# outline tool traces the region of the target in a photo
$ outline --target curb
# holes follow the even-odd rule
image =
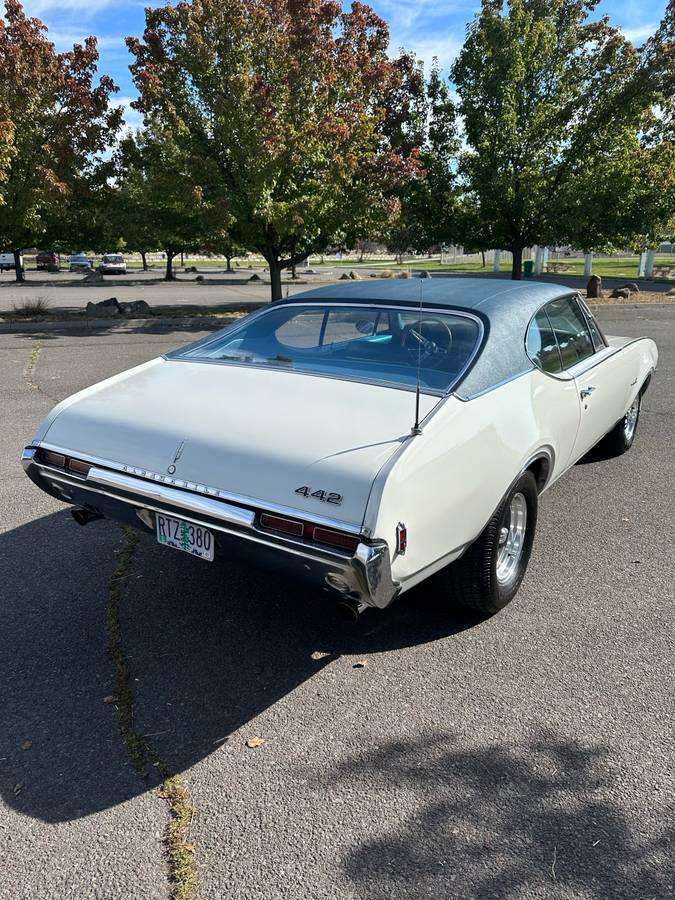
[[[43,323],[31,322],[18,322],[0,323],[0,333],[28,333],[56,331],[96,333],[102,331],[124,331],[130,328],[147,328],[173,326],[179,325],[183,328],[190,328],[198,326],[220,328],[229,323],[220,317],[178,316],[174,317],[161,317],[115,320],[95,319],[47,321]]]
[[[20,321],[0,323],[0,333],[34,333],[55,331],[76,332],[124,331],[129,328],[145,328],[176,326],[183,328],[221,328],[228,324],[227,317],[199,316],[176,316],[168,317],[156,316],[158,317],[131,319],[88,319],[47,321],[42,323]],[[675,302],[631,303],[589,303],[588,305],[595,310],[607,309],[611,310],[624,309],[630,310],[675,309]],[[252,305],[251,311],[266,304]]]

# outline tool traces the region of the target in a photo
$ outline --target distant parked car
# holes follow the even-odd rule
[[[126,274],[127,269],[125,260],[123,256],[119,254],[105,254],[102,258],[99,268],[100,274]]]
[[[60,257],[58,253],[46,251],[36,254],[36,266],[37,270],[45,270],[50,271],[55,269],[58,270],[60,266]]]
[[[92,269],[92,264],[88,257],[84,254],[74,254],[70,256],[69,267],[70,272],[80,271],[84,269]]]
[[[11,250],[6,252],[0,252],[0,272],[14,270],[15,266],[14,254]],[[24,268],[23,257],[20,255],[20,264],[22,269]]]

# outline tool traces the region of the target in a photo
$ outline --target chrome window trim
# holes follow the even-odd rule
[[[563,367],[562,356],[556,334],[546,308],[549,304],[564,299],[580,300],[578,293],[570,293],[547,301],[534,312],[525,329],[524,343],[525,353],[533,364],[536,370],[547,376],[559,381],[566,382],[572,380],[621,350],[623,348],[611,348],[607,342],[601,350],[594,350],[593,354],[567,368]],[[527,338],[531,324],[542,310],[546,315],[557,343],[562,369],[559,373],[547,372],[536,363],[528,351]],[[580,312],[586,325],[591,345],[595,346],[582,304],[579,302]],[[593,360],[591,365],[577,371],[577,367]],[[603,352],[601,360],[594,358]],[[611,350],[611,353],[604,354],[603,350]],[[601,332],[602,337],[606,340],[605,335]]]
[[[23,452],[25,453],[31,449],[44,449],[76,458],[88,463],[122,473],[130,474],[139,479],[144,479],[138,472],[146,472],[146,475],[155,476],[145,480],[155,483],[161,483],[188,493],[193,493],[232,502],[264,511],[295,518],[301,518],[310,523],[335,529],[358,536],[370,536],[367,529],[334,518],[321,516],[297,508],[293,508],[260,499],[238,494],[202,484],[169,477],[81,452],[66,448],[44,441],[36,447],[27,447]],[[64,474],[62,470],[36,463],[38,465],[55,473]],[[195,485],[194,489],[186,487],[188,483]],[[84,479],[77,479],[84,484]]]
[[[608,347],[609,345],[607,339],[600,326],[596,318],[591,311],[588,305],[578,292],[576,295],[576,299],[589,327],[589,331],[591,335],[591,339],[594,346],[593,333],[590,329],[590,323],[592,322],[601,338],[603,342],[603,347]],[[595,352],[600,352],[600,348],[595,347]]]
[[[282,371],[292,374],[329,378],[335,380],[374,385],[397,390],[416,392],[416,385],[399,384],[377,379],[299,370],[281,367],[267,366],[251,363],[225,362],[213,359],[187,359],[180,355],[192,345],[188,344],[184,347],[161,355],[164,360],[219,365],[229,365],[241,368],[252,368],[268,371]],[[478,316],[460,308],[421,306],[422,311],[466,318],[474,322],[479,330],[474,347],[467,360],[452,382],[444,389],[436,389],[420,386],[420,392],[431,396],[444,397],[450,395],[469,369],[482,349],[485,335],[485,326],[483,320]],[[394,310],[400,312],[413,313],[420,308],[414,306],[372,303],[342,304],[345,308],[384,310]],[[297,302],[284,302],[283,308],[291,308],[326,307],[332,305],[329,299],[323,301]],[[250,314],[245,319],[259,318],[278,306],[269,305]],[[203,345],[206,347],[220,339],[217,335],[239,326],[244,320],[240,319],[237,324],[222,329]]]

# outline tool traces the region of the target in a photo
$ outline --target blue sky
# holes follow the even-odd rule
[[[124,43],[125,35],[141,35],[144,24],[144,2],[135,0],[23,0],[27,13],[41,18],[48,27],[50,36],[59,50],[64,50],[91,33],[99,38],[100,69],[111,75],[120,89],[118,100],[127,108],[135,93],[128,69],[130,58]],[[472,0],[371,0],[371,4],[390,26],[392,50],[402,47],[413,51],[428,63],[436,55],[446,69],[462,45],[466,25],[480,5]],[[635,43],[640,43],[654,31],[665,9],[666,0],[601,0],[597,15],[604,13]],[[138,115],[129,109],[124,116],[131,127],[138,124]]]

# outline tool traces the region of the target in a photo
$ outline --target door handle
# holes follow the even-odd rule
[[[585,399],[591,396],[591,395],[595,390],[595,386],[587,386],[586,388],[582,389],[580,393],[581,399]]]

